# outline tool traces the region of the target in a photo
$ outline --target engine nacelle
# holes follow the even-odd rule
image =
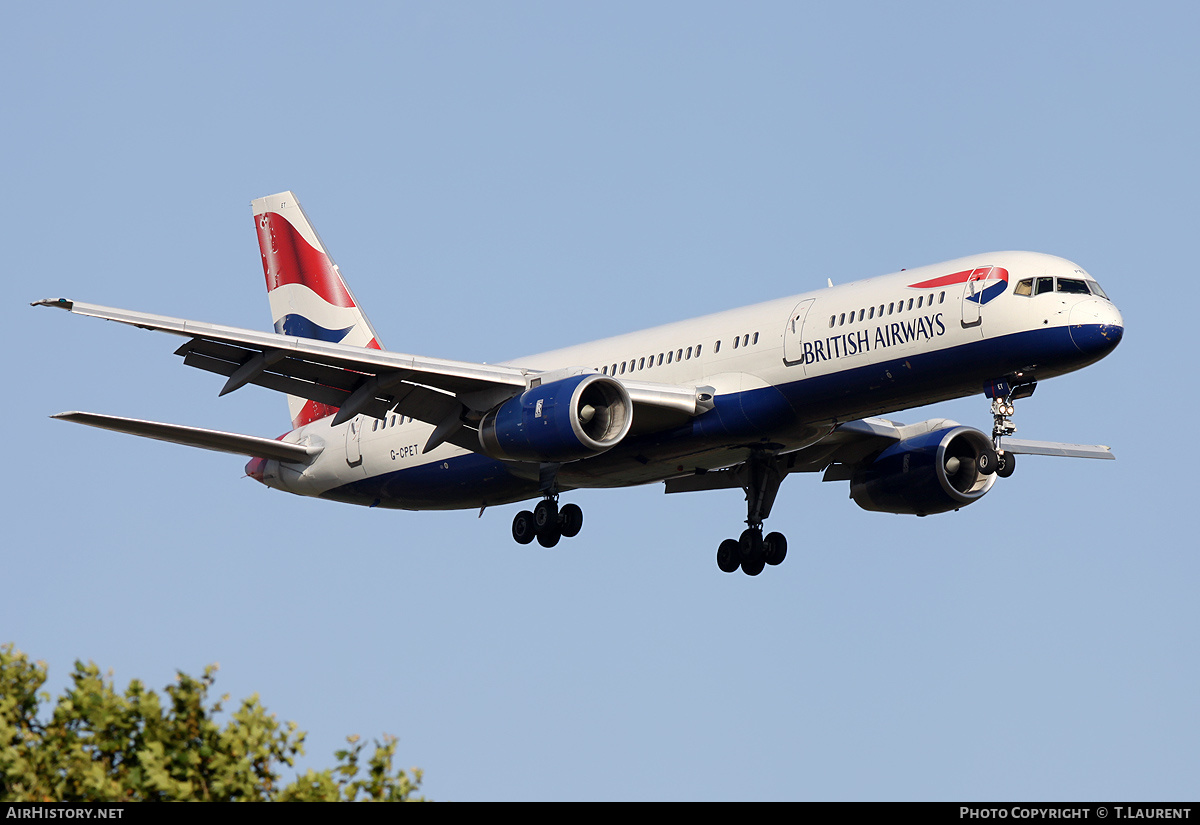
[[[632,402],[624,386],[609,376],[591,373],[571,377],[534,387],[489,411],[480,422],[479,437],[482,451],[491,457],[511,460],[563,462],[581,459],[602,453],[619,443],[628,432],[632,422]]]
[[[981,473],[978,462],[981,454],[992,449],[991,440],[981,431],[963,425],[933,431],[898,442],[882,452],[872,463],[856,471],[851,479],[851,498],[865,510],[903,514],[926,515],[956,510],[981,498],[992,487],[996,475]]]

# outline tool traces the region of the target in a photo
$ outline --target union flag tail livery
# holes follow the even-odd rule
[[[356,302],[340,273],[295,196],[289,191],[253,200],[252,205],[274,328],[277,333],[329,342],[382,350],[372,326]],[[305,398],[287,395],[293,429],[336,413],[338,408]]]
[[[294,196],[288,191],[252,201],[275,331],[243,329],[55,298],[35,304],[179,336],[184,364],[223,376],[222,396],[250,384],[288,396],[294,429],[276,439],[86,412],[61,413],[57,418],[133,435],[248,456],[247,475],[266,486],[296,494],[373,507],[415,510],[484,509],[524,501],[537,502],[512,517],[513,540],[550,547],[581,532],[584,514],[578,504],[558,500],[573,489],[662,484],[666,494],[740,488],[745,492],[745,530],[715,548],[718,569],[754,576],[784,560],[788,543],[782,532],[763,533],[782,482],[792,474],[820,474],[823,482],[849,482],[851,499],[866,511],[922,516],[954,512],[977,501],[1015,471],[1017,454],[1113,459],[1107,446],[1014,439],[1014,407],[1041,383],[1100,361],[1122,341],[1125,321],[1095,278],[1069,259],[1029,251],[990,252],[859,280],[500,363],[458,360],[384,350]],[[937,417],[907,425],[877,415],[972,395],[983,395],[990,406],[991,432]],[[515,322],[501,313],[478,313],[495,325]]]

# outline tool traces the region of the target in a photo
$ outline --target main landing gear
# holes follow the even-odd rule
[[[536,539],[541,546],[549,548],[556,546],[562,537],[570,538],[575,536],[580,532],[583,522],[583,513],[581,508],[572,502],[559,507],[557,495],[547,495],[535,507],[533,511],[520,511],[514,518],[512,526],[513,538],[520,544],[529,544]]]
[[[719,546],[717,552],[717,565],[723,572],[732,573],[740,568],[747,575],[756,576],[768,565],[779,565],[787,555],[787,541],[783,534],[775,532],[763,536],[763,523],[769,515],[780,485],[785,474],[776,464],[773,455],[758,452],[738,469],[747,499],[747,529],[743,531],[739,539],[725,539]]]
[[[1012,435],[1017,430],[1011,418],[1015,412],[1014,400],[1031,396],[1037,387],[1036,382],[1025,376],[1018,374],[1004,381],[996,381],[985,388],[985,395],[991,399],[991,410],[993,417],[993,430],[992,434],[993,450],[988,454],[981,454],[979,460],[981,473],[989,474],[993,472],[1001,478],[1011,477],[1015,470],[1015,454],[1002,450],[1002,438]]]

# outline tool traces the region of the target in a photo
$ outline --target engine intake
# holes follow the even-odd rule
[[[482,451],[491,457],[510,460],[566,462],[593,456],[612,448],[626,436],[632,423],[632,402],[624,386],[610,377],[593,373],[571,377],[535,387],[489,411],[480,422],[479,438]]]
[[[851,478],[851,498],[865,510],[922,516],[958,509],[980,499],[991,488],[996,476],[982,472],[979,465],[979,457],[992,449],[991,441],[983,432],[969,427],[957,426],[933,431],[898,442],[882,452],[872,463],[856,471]]]

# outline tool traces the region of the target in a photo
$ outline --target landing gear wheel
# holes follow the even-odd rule
[[[512,525],[512,533],[514,540],[523,545],[527,545],[533,541],[536,535],[536,530],[534,522],[534,514],[529,511],[520,511],[514,518]]]
[[[749,574],[754,575],[761,571],[763,563],[763,540],[761,529],[750,528],[742,532],[739,542],[741,559],[744,570],[748,561],[752,568],[757,565],[757,571]]]
[[[1015,454],[1008,452],[998,454],[999,459],[996,470],[997,477],[1005,478],[1011,477],[1015,470]]]
[[[787,541],[784,535],[778,532],[772,532],[765,537],[764,542],[764,561],[772,566],[780,564],[785,559],[787,552]]]
[[[577,505],[573,503],[568,503],[559,510],[558,517],[558,523],[562,537],[570,538],[576,536],[581,530],[583,523],[583,513],[581,508]]]
[[[557,503],[552,499],[546,498],[537,504],[533,512],[534,525],[539,537],[544,532],[553,529],[554,532],[558,533],[558,519],[559,515]]]
[[[756,576],[761,573],[765,566],[765,562],[760,558],[755,562],[747,559],[742,561],[741,566],[743,572],[749,576]]]
[[[536,537],[538,542],[542,547],[549,548],[553,547],[557,545],[562,535],[556,524],[548,529],[538,532]]]
[[[739,567],[741,563],[740,552],[740,544],[737,540],[731,539],[726,539],[720,545],[717,552],[717,565],[722,572],[729,573],[735,572]]]
[[[978,471],[983,475],[990,475],[996,472],[999,461],[998,453],[993,449],[989,447],[981,451],[977,458],[976,463]]]

